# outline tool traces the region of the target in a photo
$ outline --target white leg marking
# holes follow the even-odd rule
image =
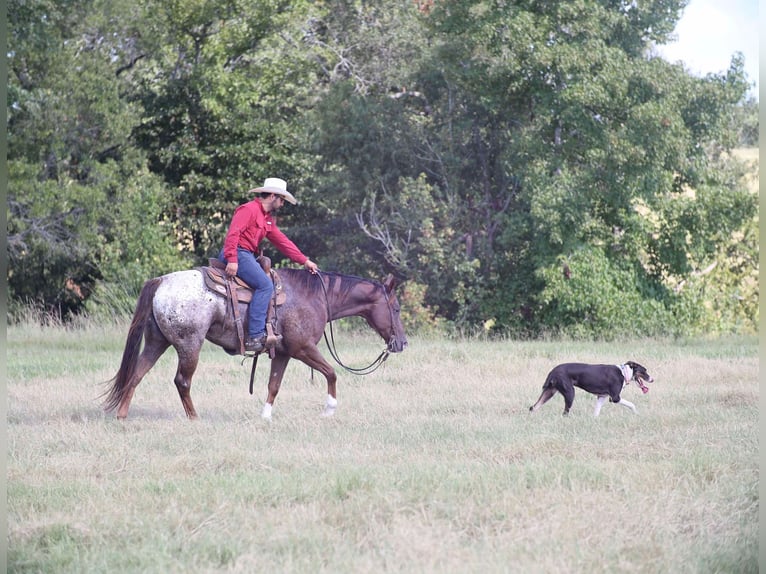
[[[268,403],[264,403],[261,414],[262,419],[267,420],[271,420],[272,416],[272,405]]]
[[[608,397],[607,395],[599,395],[595,407],[593,416],[595,417],[599,416],[600,411],[603,405],[606,401]]]
[[[327,416],[325,417],[333,416],[337,407],[337,399],[328,394],[326,403],[325,408],[321,416]]]
[[[625,406],[625,407],[630,409],[634,414],[638,414],[634,404],[631,402],[621,398],[619,404]]]

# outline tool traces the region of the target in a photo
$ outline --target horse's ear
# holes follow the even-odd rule
[[[389,273],[383,280],[382,282],[387,292],[393,292],[396,287],[398,283],[396,279],[393,274]]]

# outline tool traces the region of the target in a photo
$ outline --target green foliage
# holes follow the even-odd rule
[[[641,275],[628,264],[621,266],[609,259],[602,250],[592,247],[584,247],[568,256],[559,256],[555,262],[537,271],[545,285],[538,298],[541,306],[542,323],[564,335],[581,338],[616,338],[676,334],[676,326],[672,313],[658,300],[641,291]]]
[[[581,330],[592,335],[607,328],[608,318],[618,318],[610,306],[643,307],[662,315],[678,303],[669,288],[672,272],[688,276],[698,263],[712,257],[721,236],[741,227],[753,218],[754,202],[737,189],[737,180],[721,175],[729,170],[715,160],[722,151],[733,146],[732,111],[746,89],[741,58],[735,55],[728,73],[699,80],[658,58],[646,57],[647,39],[662,40],[670,32],[682,4],[630,6],[618,11],[593,2],[559,2],[499,11],[483,3],[439,2],[430,22],[440,42],[436,52],[442,64],[444,82],[431,82],[428,97],[438,114],[440,91],[459,116],[449,123],[450,135],[463,128],[461,157],[471,170],[454,169],[440,185],[463,191],[462,202],[494,215],[471,220],[478,227],[485,289],[480,313],[472,315],[474,322],[490,320],[519,333],[559,329],[559,323],[586,321]],[[627,268],[637,292],[629,297],[615,288],[603,292],[591,311],[586,303],[590,287],[563,298],[572,301],[572,317],[548,313],[539,303],[551,296],[551,262],[585,247],[601,254],[591,273],[598,276],[604,268]],[[691,186],[705,188],[703,201],[688,200],[682,193]],[[682,328],[695,329],[693,321]]]
[[[122,83],[115,70],[116,52],[103,28],[110,18],[102,11],[88,12],[88,4],[70,3],[60,6],[52,2],[39,11],[20,5],[11,45],[11,84],[8,120],[9,147],[8,232],[9,268],[8,281],[11,298],[34,302],[49,312],[63,317],[82,310],[85,300],[92,295],[97,282],[124,284],[135,292],[147,275],[164,272],[182,263],[169,232],[163,230],[159,217],[165,206],[165,190],[155,175],[148,172],[142,154],[132,147],[129,138],[132,127],[140,121],[139,109],[124,100]]]
[[[172,234],[161,220],[163,189],[156,177],[137,164],[115,166],[113,160],[102,164],[93,164],[87,183],[53,180],[37,181],[30,166],[19,162],[9,163],[9,184],[13,192],[10,198],[9,236],[10,265],[8,281],[11,298],[37,302],[49,311],[64,316],[80,310],[97,288],[97,283],[103,285],[115,284],[133,295],[130,312],[143,282],[147,278],[176,269],[186,264],[172,240]]]
[[[300,109],[312,101],[311,84],[305,81],[310,72],[303,56],[292,47],[301,41],[292,18],[298,18],[302,10],[301,3],[248,1],[244,0],[230,3],[210,2],[146,2],[158,17],[155,25],[163,50],[147,55],[153,75],[152,81],[143,81],[135,86],[132,97],[143,105],[144,119],[133,129],[137,144],[148,153],[151,169],[160,175],[173,191],[172,203],[166,213],[183,248],[201,260],[219,250],[234,207],[250,199],[245,192],[261,183],[264,178],[278,174],[296,188],[307,169],[297,135],[301,117]]]
[[[759,285],[757,260],[759,256],[758,219],[754,218],[751,222],[728,237],[723,237],[711,261],[705,268],[697,270],[677,285],[682,305],[673,311],[679,316],[681,311],[691,305],[696,309],[703,308],[703,314],[695,313],[698,320],[687,332],[712,333],[757,333],[759,316]]]
[[[425,296],[428,290],[427,285],[419,283],[415,280],[409,280],[400,291],[398,297],[401,307],[401,318],[407,333],[432,334],[440,333],[445,329],[444,321],[425,301]]]
[[[742,147],[759,147],[759,102],[751,97],[737,107],[736,114],[737,116],[735,120],[739,135],[738,145]]]
[[[9,7],[9,282],[13,299],[42,301],[47,308],[109,314],[109,308],[128,309],[145,278],[202,261],[219,250],[234,208],[267,176],[285,177],[301,204],[282,211],[280,225],[321,267],[378,278],[390,270],[411,282],[412,325],[530,336],[558,329],[580,336],[606,336],[629,308],[636,332],[682,332],[751,330],[757,317],[757,204],[731,148],[757,141],[757,103],[744,98],[749,87],[741,55],[734,54],[728,71],[700,78],[653,55],[654,44],[667,41],[687,1],[607,3],[590,0],[500,3],[454,0],[436,2],[237,0],[44,1],[32,4],[14,0]],[[559,268],[565,261],[578,276],[563,282]]]
[[[425,176],[421,175],[417,180],[402,178],[399,183],[396,195],[385,193],[370,198],[369,205],[360,215],[360,224],[366,233],[380,242],[385,248],[383,255],[391,266],[401,276],[428,287],[424,297],[425,305],[443,317],[462,319],[462,314],[469,312],[479,290],[477,270],[480,261],[460,252],[464,239],[456,230],[457,214],[439,199],[439,190],[428,184]]]

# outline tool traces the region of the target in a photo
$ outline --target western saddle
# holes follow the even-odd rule
[[[204,266],[199,268],[202,274],[207,288],[215,293],[225,297],[233,315],[240,344],[240,354],[245,355],[243,324],[239,312],[238,302],[250,304],[254,290],[238,277],[230,279],[226,276],[224,263],[217,259],[209,258],[209,266]],[[267,336],[264,348],[269,351],[269,356],[273,358],[275,345],[281,340],[282,336],[275,332],[277,321],[277,307],[281,306],[286,300],[286,295],[277,271],[271,268],[271,259],[261,254],[257,259],[266,274],[271,277],[274,287],[272,298],[267,313],[266,328]]]

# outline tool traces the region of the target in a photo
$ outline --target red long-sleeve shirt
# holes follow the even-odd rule
[[[261,203],[257,199],[241,205],[235,211],[224,242],[224,256],[228,262],[238,262],[237,253],[237,248],[240,247],[257,254],[258,248],[261,241],[266,238],[283,254],[296,263],[303,265],[308,258],[277,226],[271,214],[265,212]]]

